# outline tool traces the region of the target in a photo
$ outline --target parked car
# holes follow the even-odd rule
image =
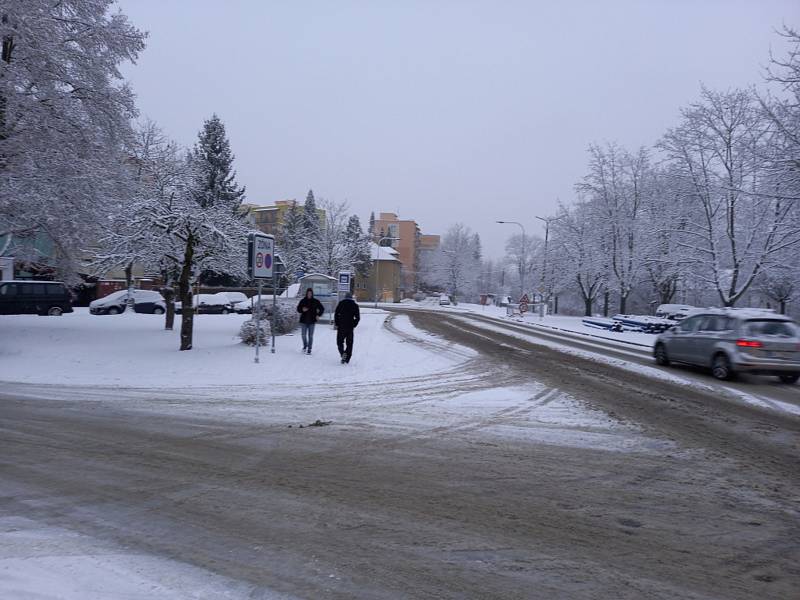
[[[442,306],[446,306],[451,304],[450,298],[445,294],[441,294],[439,298],[439,305]]]
[[[673,362],[709,367],[714,377],[724,380],[729,379],[741,372],[778,376],[783,383],[795,383],[800,377],[800,327],[789,318],[770,311],[751,309],[705,309],[690,313],[677,325],[668,331],[659,335],[654,346],[654,357],[657,363],[665,366]]]
[[[695,306],[680,304],[661,304],[656,308],[655,315],[657,317],[678,321],[682,320],[684,318],[690,313],[697,310]]]
[[[198,294],[193,296],[193,305],[197,314],[227,314],[232,313],[233,309],[230,301],[223,292],[218,294]],[[177,314],[182,314],[182,304],[179,302],[175,302],[175,310]]]
[[[112,293],[102,298],[92,301],[89,306],[91,314],[98,315],[114,315],[119,314],[125,311],[127,307],[128,290],[121,290]],[[159,292],[152,290],[133,289],[134,309],[134,313],[155,314],[164,314],[166,307],[165,301]]]
[[[220,295],[228,299],[228,300],[234,309],[235,310],[239,304],[249,304],[249,299],[247,295],[242,292],[224,291],[226,292],[220,292],[215,295]]]
[[[229,303],[231,311],[240,314],[248,314],[252,313],[252,307],[251,300],[242,292],[223,291],[215,294],[214,295],[224,302]]]
[[[31,314],[59,316],[65,313],[73,312],[71,301],[71,294],[62,282],[36,281],[0,281],[0,314]]]

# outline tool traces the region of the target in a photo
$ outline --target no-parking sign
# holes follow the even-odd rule
[[[248,235],[248,270],[251,279],[269,279],[273,278],[274,237],[271,235],[253,232]]]

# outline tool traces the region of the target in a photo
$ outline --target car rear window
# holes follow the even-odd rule
[[[13,296],[17,296],[17,288],[16,284],[6,284],[1,286],[0,287],[0,296],[6,296],[4,297]]]
[[[794,337],[798,336],[797,326],[793,322],[778,320],[747,320],[744,325],[744,331],[746,335],[756,337],[762,336],[779,337]]]

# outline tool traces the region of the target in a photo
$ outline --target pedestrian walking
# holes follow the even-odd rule
[[[349,363],[353,352],[354,331],[360,320],[360,310],[358,305],[353,298],[352,294],[348,292],[343,300],[338,303],[334,315],[334,321],[337,328],[337,345],[341,358],[342,365]]]
[[[313,296],[313,288],[308,288],[304,296],[297,305],[297,312],[300,313],[301,334],[303,343],[303,352],[310,355],[312,350],[315,325],[317,320],[324,312],[324,308],[321,302]]]

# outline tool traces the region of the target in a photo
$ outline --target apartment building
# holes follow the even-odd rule
[[[381,237],[399,238],[383,243],[389,243],[397,252],[397,257],[401,265],[400,288],[402,297],[410,297],[418,288],[418,276],[420,252],[438,248],[440,241],[439,235],[422,234],[418,223],[411,219],[400,219],[396,213],[382,212],[374,221],[373,237],[377,243]]]

